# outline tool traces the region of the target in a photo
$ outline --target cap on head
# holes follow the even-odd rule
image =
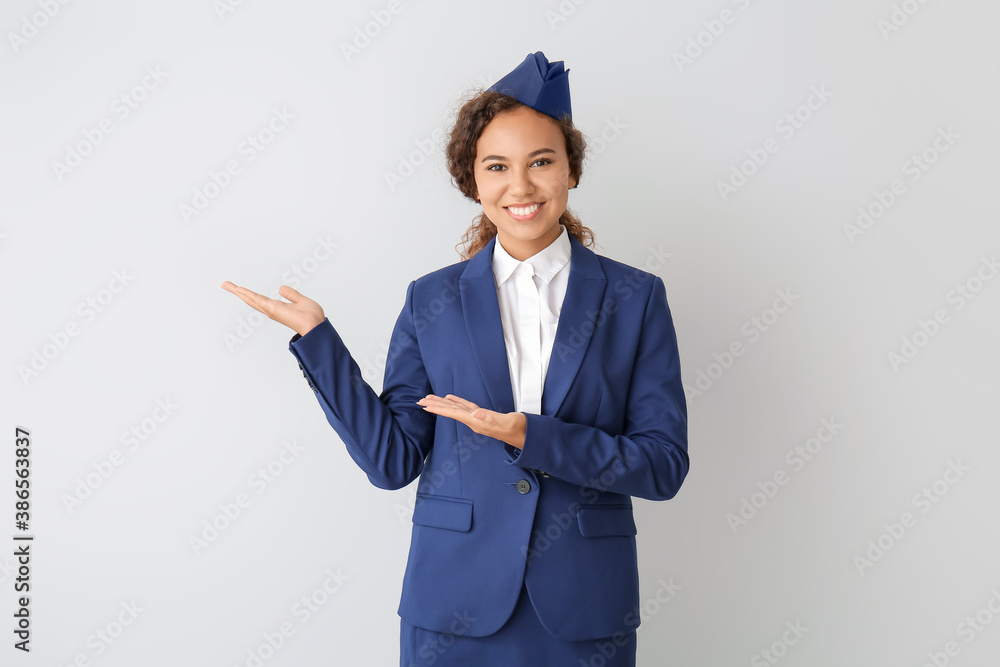
[[[549,62],[543,52],[539,51],[528,55],[521,64],[489,88],[487,92],[496,92],[514,97],[517,101],[560,121],[565,115],[572,118],[568,74],[569,70],[564,68],[564,61]]]

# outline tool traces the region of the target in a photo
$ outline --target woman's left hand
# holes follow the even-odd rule
[[[503,441],[518,449],[522,449],[525,438],[527,420],[522,412],[500,413],[482,408],[467,400],[451,394],[441,397],[430,394],[416,402],[427,411],[455,419],[470,427],[474,432]]]

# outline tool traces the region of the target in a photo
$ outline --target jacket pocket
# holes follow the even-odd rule
[[[471,528],[473,501],[468,499],[422,493],[417,492],[413,516],[413,523],[421,525],[463,532],[467,532]]]
[[[578,511],[578,523],[581,533],[585,537],[620,536],[635,536],[637,531],[631,506],[594,506],[590,507],[581,507]]]

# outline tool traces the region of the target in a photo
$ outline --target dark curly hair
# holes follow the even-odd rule
[[[510,96],[495,92],[480,92],[476,93],[461,105],[446,148],[447,165],[454,183],[463,194],[473,201],[480,201],[476,198],[475,167],[476,145],[486,126],[498,115],[525,105]],[[483,248],[497,233],[496,225],[483,212],[476,216],[456,247],[466,246],[459,252],[463,260],[471,258]],[[559,121],[554,120],[559,126],[565,138],[571,176],[579,183],[581,177],[586,143],[583,135],[573,124],[571,119],[567,116]],[[584,226],[567,208],[558,220],[584,247],[594,244],[593,231]]]

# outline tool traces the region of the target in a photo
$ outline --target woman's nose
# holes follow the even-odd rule
[[[534,189],[528,170],[520,169],[511,169],[511,179],[509,183],[509,188],[512,194],[531,193]]]

